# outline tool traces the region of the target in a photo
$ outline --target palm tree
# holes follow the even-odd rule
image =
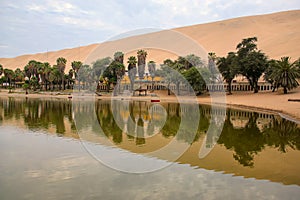
[[[130,89],[131,89],[132,92],[134,87],[134,82],[137,71],[136,67],[137,61],[136,62],[136,57],[132,56],[131,55],[128,59],[127,64],[128,62],[128,73],[131,85]]]
[[[94,83],[93,73],[93,69],[88,65],[83,65],[80,69],[78,77],[78,81],[81,82],[83,82],[83,89],[85,89],[88,85],[90,86],[93,81]]]
[[[45,85],[45,67],[44,63],[40,63],[38,66],[38,82],[41,83],[40,89],[44,89],[43,88]]]
[[[124,53],[122,52],[115,52],[114,55],[114,60],[122,64],[124,64]]]
[[[217,64],[218,68],[224,79],[228,85],[228,91],[230,95],[232,94],[231,91],[231,85],[232,81],[237,73],[237,68],[235,63],[236,61],[236,57],[235,53],[231,52],[229,53],[228,53],[227,57],[220,57],[222,58],[218,59]]]
[[[59,59],[58,57],[56,61],[57,63],[57,67],[60,73],[62,85],[63,85],[63,90],[65,90],[64,75],[64,71],[66,66],[67,60],[65,58],[61,57],[59,57]],[[61,90],[61,85],[60,88]]]
[[[9,84],[9,92],[11,92],[11,83],[14,77],[14,71],[10,69],[4,69],[4,76],[5,76],[7,81]]]
[[[272,66],[276,64],[276,60],[272,59],[268,61],[268,66],[264,73],[264,76],[263,77],[265,81],[271,84],[272,88],[272,92],[274,92],[276,88],[275,86],[275,82],[272,77],[272,72],[273,74],[274,68]]]
[[[0,77],[2,75],[3,71],[3,67],[0,63]]]
[[[148,70],[152,79],[152,91],[154,87],[154,81],[156,69],[156,63],[153,61],[149,61],[148,64]]]
[[[297,65],[297,61],[292,63],[290,61],[290,57],[283,57],[279,60],[278,60],[272,65],[271,66],[273,69],[271,76],[275,83],[276,84],[274,84],[276,88],[283,87],[284,91],[284,94],[287,94],[287,91],[297,87],[299,84],[297,80],[300,76],[300,70]]]
[[[3,73],[3,67],[0,63],[0,78]]]
[[[31,76],[37,76],[38,71],[37,67],[38,69],[38,62],[34,60],[30,60],[27,65],[26,65],[24,69],[25,71],[26,76],[30,79],[33,77]]]
[[[52,70],[51,66],[48,62],[44,62],[46,63],[43,63],[44,67],[44,73],[45,85],[45,89],[47,92],[48,88],[48,83],[50,82],[49,78],[50,80],[50,74]]]
[[[103,73],[103,78],[106,79],[108,88],[108,92],[109,91],[109,87],[111,83],[112,83],[114,87],[114,91],[113,92],[114,96],[117,95],[117,88],[115,88],[116,85],[123,76],[125,73],[125,66],[121,63],[117,61],[113,61],[105,70]]]
[[[74,74],[74,70],[72,69],[70,69],[67,76],[67,86],[68,84],[67,88],[70,89],[70,83],[73,84],[73,79],[72,79]]]
[[[75,79],[79,80],[78,81],[78,86],[80,92],[80,79],[78,77],[78,72],[82,66],[84,64],[80,61],[73,61],[71,64],[73,70],[75,74]]]
[[[211,83],[216,83],[218,80],[217,74],[218,74],[216,67],[216,63],[217,59],[216,53],[212,52],[209,52],[208,55],[208,68],[212,75],[211,81],[213,82]]]
[[[14,77],[15,83],[18,82],[22,82],[24,79],[24,75],[20,68],[17,68],[14,73]]]
[[[137,54],[138,60],[138,73],[139,79],[143,80],[142,79],[144,78],[145,68],[147,53],[145,50],[138,50]]]
[[[49,81],[51,86],[52,84],[52,91],[54,90],[55,86],[55,84],[59,83],[59,82],[61,79],[61,75],[57,67],[55,66],[52,68],[51,69],[49,76]]]

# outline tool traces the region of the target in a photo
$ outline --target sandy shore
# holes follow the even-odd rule
[[[254,94],[251,92],[233,92],[233,95],[226,95],[226,104],[224,104],[221,97],[214,98],[214,102],[221,105],[229,107],[234,107],[244,109],[249,109],[257,111],[265,111],[270,112],[281,115],[283,117],[288,118],[300,124],[300,102],[287,101],[290,99],[300,99],[300,88],[298,88],[285,95],[280,91],[278,92],[261,92]],[[94,94],[80,93],[72,93],[71,91],[62,93],[56,92],[49,92],[25,95],[25,92],[10,93],[6,90],[0,90],[0,96],[13,97],[43,98],[69,99],[75,94],[77,99],[82,99],[82,100],[90,98],[105,99],[116,98],[111,96],[111,94],[103,94],[103,96],[95,96]],[[172,95],[168,96],[166,91],[155,91],[161,101],[166,102],[178,102],[176,96]],[[212,100],[210,95],[207,94],[202,96],[197,97],[197,99],[200,104],[211,104]],[[134,100],[150,100],[152,96],[148,96],[126,97]],[[186,98],[187,101],[190,98]],[[182,97],[183,99],[186,97]]]

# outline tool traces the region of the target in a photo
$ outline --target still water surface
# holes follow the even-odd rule
[[[101,126],[103,131],[99,132],[95,124],[90,125],[83,117],[80,124],[75,122],[72,101],[68,100],[9,98],[0,98],[0,199],[155,199],[297,199],[300,195],[300,129],[298,124],[267,113],[227,109],[226,114],[224,126],[221,135],[206,135],[210,122],[212,111],[210,106],[199,105],[200,111],[200,122],[190,121],[194,124],[197,123],[198,127],[195,137],[185,134],[176,135],[183,114],[190,115],[189,105],[180,105],[176,103],[160,103],[168,115],[163,115],[157,110],[151,110],[152,103],[139,101],[127,102],[128,107],[124,106],[124,101],[117,101],[113,102],[118,109],[118,119],[114,119],[111,101],[97,101],[93,108],[83,106],[81,113],[95,112],[97,117],[97,123]],[[160,156],[153,158],[153,162],[173,162],[170,166],[152,173],[140,174],[130,174],[117,171],[102,164],[93,158],[86,150],[87,146],[82,146],[82,137],[92,147],[105,152],[106,145],[102,142],[104,138],[108,138],[115,147],[113,151],[123,150],[126,154],[139,155],[159,149],[175,139],[179,144],[186,143],[191,146],[178,160],[172,161]],[[200,158],[199,153],[204,146],[211,149],[206,156]],[[151,122],[159,126],[159,122],[165,120],[161,129],[155,126],[150,126]],[[137,125],[144,127],[142,132],[136,133]],[[128,123],[130,117],[134,123],[134,127]],[[83,132],[84,136],[78,135],[78,131]]]

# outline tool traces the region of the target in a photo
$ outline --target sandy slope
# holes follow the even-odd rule
[[[234,51],[237,44],[243,38],[257,36],[259,40],[258,45],[270,58],[277,58],[288,55],[295,59],[300,56],[300,23],[300,10],[296,10],[265,15],[236,18],[228,20],[211,23],[178,28],[173,30],[191,38],[203,46],[205,50],[216,52],[218,56],[226,55],[227,52]],[[147,60],[153,60],[159,63],[166,58],[175,58],[179,55],[185,55],[193,52],[199,54],[199,52],[183,40],[179,40],[177,32],[163,31],[123,39],[100,44],[96,44],[52,52],[29,55],[25,55],[14,58],[0,58],[0,63],[6,68],[14,69],[18,67],[23,68],[29,61],[33,59],[54,64],[58,57],[65,57],[68,61],[66,71],[70,68],[71,61],[76,60],[85,61],[87,57],[89,63],[99,58],[106,56],[112,56],[115,51],[120,50],[126,53],[126,58],[131,55],[135,55],[136,50],[142,48],[146,48],[148,52],[148,56]],[[93,53],[92,52],[98,47],[98,51]],[[171,49],[174,52],[167,52]]]

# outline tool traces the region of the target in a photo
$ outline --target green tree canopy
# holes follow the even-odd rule
[[[122,64],[124,64],[124,53],[119,51],[117,52],[115,52],[114,55],[114,60]]]
[[[242,75],[246,77],[255,93],[259,92],[258,91],[258,81],[261,76],[265,70],[266,70],[268,65],[267,58],[264,53],[260,52],[262,51],[257,50],[257,46],[256,44],[257,40],[256,36],[251,38],[243,39],[242,42],[237,45],[237,51],[239,71]]]
[[[110,57],[106,57],[104,58],[96,60],[93,64],[92,62],[92,66],[95,76],[96,80],[99,80],[100,77],[108,66],[112,63],[112,59]]]
[[[3,71],[4,70],[2,65],[0,63],[0,77],[2,75]]]
[[[236,54],[233,52],[229,52],[231,53],[228,53],[227,57],[222,57],[218,59],[217,64],[219,70],[222,75],[223,79],[228,83],[228,90],[229,94],[233,94],[231,92],[231,85],[232,81],[237,74],[238,73],[237,58]]]
[[[287,94],[287,91],[297,87],[299,86],[299,82],[296,80],[300,78],[300,70],[297,64],[298,60],[292,63],[291,64],[290,57],[283,57],[279,60],[275,61],[271,63],[271,70],[270,79],[274,80],[274,87],[276,88],[283,87],[284,91],[284,94]]]

